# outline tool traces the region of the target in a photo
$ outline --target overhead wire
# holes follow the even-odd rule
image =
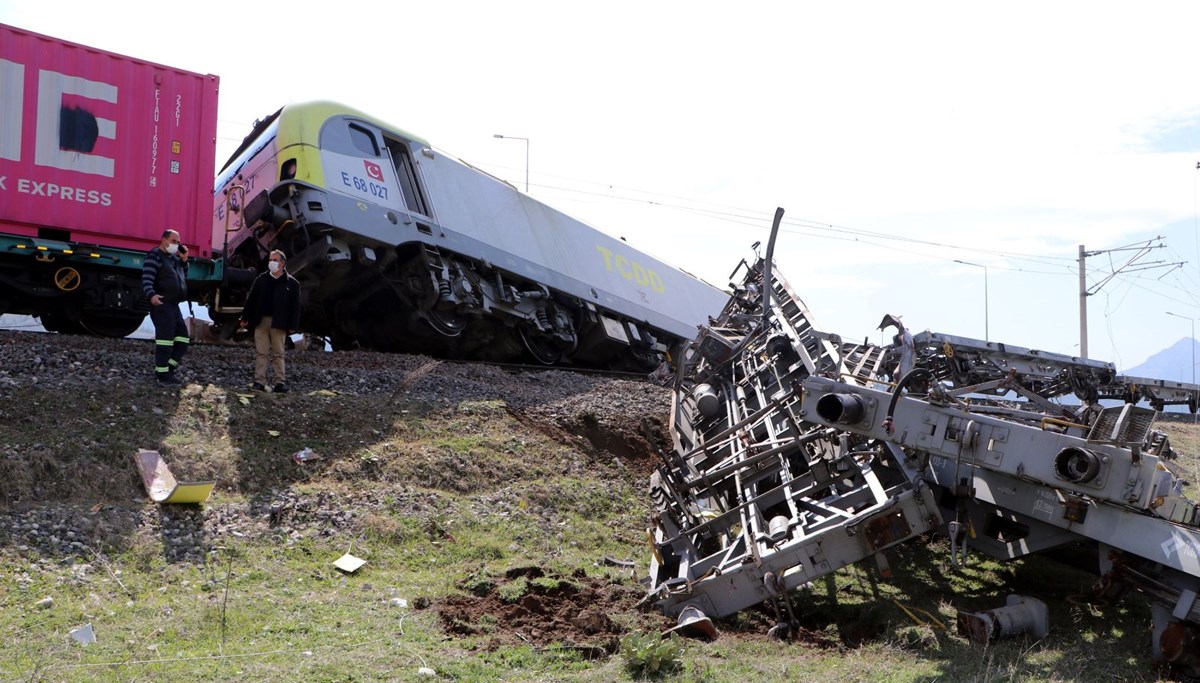
[[[770,212],[766,212],[632,188],[543,173],[539,175],[558,178],[586,185],[597,185],[608,188],[617,188],[641,194],[648,197],[631,197],[626,195],[541,183],[530,183],[540,189],[594,197],[602,199],[673,209],[749,227],[760,228],[771,216]],[[1075,258],[1022,253],[965,246],[914,237],[895,235],[806,218],[786,217],[782,225],[833,233],[864,236],[876,239],[925,245],[941,248],[1036,262],[1042,265],[1059,265],[1055,261],[1075,262]],[[649,197],[663,197],[692,205],[655,200]],[[824,235],[809,233],[797,233],[815,237],[824,237]],[[795,232],[782,227],[781,232]],[[704,204],[716,208],[703,208]],[[517,170],[503,166],[496,167]]]
[[[780,232],[817,238],[858,243],[931,259],[949,261],[954,259],[884,244],[872,240],[920,244],[939,248],[991,255],[1014,260],[1024,260],[1062,270],[1033,270],[989,263],[989,269],[1030,274],[1077,276],[1076,257],[1045,256],[970,247],[917,238],[892,235],[809,219],[790,217],[784,219]],[[716,210],[607,193],[550,185],[540,185],[545,189],[590,195],[600,198],[648,205],[677,210],[750,227],[760,227],[767,214],[753,210],[710,203],[669,195],[660,195],[683,201],[719,206],[725,210]],[[1121,270],[1111,263],[1111,252],[1141,246],[1137,254],[1127,260],[1123,268],[1127,268],[1154,246],[1151,239],[1110,250],[1110,265],[1108,269],[1084,261],[1087,275],[1101,280],[1097,289],[1120,274]],[[1116,306],[1118,310],[1134,287],[1150,294],[1185,305],[1198,305],[1200,300],[1191,295],[1192,301],[1183,300],[1145,286],[1144,281],[1123,279],[1127,288]],[[657,194],[648,191],[625,188],[631,191],[649,195]],[[1138,270],[1160,267],[1164,264],[1150,264]],[[1187,294],[1187,287],[1179,289]]]
[[[762,221],[770,219],[770,212],[716,203],[668,194],[550,174],[542,174],[574,182],[621,189],[651,196],[660,196],[684,202],[719,207],[722,211],[689,207],[646,199],[633,198],[609,193],[604,193],[550,185],[538,185],[546,189],[587,194],[630,202],[644,203],[667,208],[678,208],[715,217],[734,217],[754,220],[753,226],[760,227]],[[977,253],[985,253],[1012,258],[1045,259],[1075,261],[1075,257],[1059,257],[1036,254],[1026,254],[961,246],[917,238],[893,235],[813,219],[786,217],[782,223],[832,231],[863,235],[890,240],[919,243],[951,249],[960,249]]]
[[[1190,291],[1183,289],[1184,293],[1190,295],[1188,299],[1179,298],[1160,291],[1156,290],[1149,284],[1157,280],[1148,280],[1142,276],[1117,276],[1116,281],[1123,283],[1159,297],[1186,306],[1197,305],[1200,301]]]
[[[953,258],[895,246],[896,242],[991,256],[1013,261],[1022,261],[1051,269],[1038,270],[993,263],[987,264],[989,269],[1030,274],[1078,277],[1077,257],[1031,254],[968,246],[908,236],[894,235],[822,221],[791,216],[784,218],[780,232],[826,240],[851,242],[934,260],[953,262]],[[1148,264],[1130,271],[1138,257],[1163,244],[1152,245],[1152,239],[1109,250],[1111,266],[1107,269],[1085,260],[1085,273],[1089,278],[1102,280],[1095,288],[1097,294],[1106,283],[1115,279],[1121,283],[1120,298],[1113,302],[1113,293],[1106,293],[1105,319],[1113,343],[1112,314],[1121,308],[1134,289],[1182,305],[1200,307],[1200,299],[1192,290],[1200,290],[1200,282],[1192,281],[1192,287],[1168,282],[1162,279],[1173,273],[1185,273],[1191,280],[1191,272],[1183,267],[1187,260],[1179,258],[1173,269],[1160,275],[1155,281],[1185,296],[1180,298],[1149,285],[1151,281],[1141,276],[1128,276],[1122,272],[1141,272],[1173,264]],[[684,212],[718,221],[757,228],[771,217],[768,212],[721,204],[679,196],[549,174],[541,174],[579,184],[603,187],[610,191],[598,191],[545,183],[533,183],[543,190],[624,203],[645,205]],[[1122,268],[1115,268],[1111,262],[1111,252],[1139,247],[1138,254],[1128,259]],[[1200,266],[1200,189],[1197,193],[1196,223],[1198,264]],[[631,196],[611,191],[618,190],[645,196]],[[1178,274],[1171,278],[1178,284]]]

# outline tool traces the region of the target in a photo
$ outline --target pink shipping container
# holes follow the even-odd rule
[[[212,256],[211,209],[219,77],[194,73],[107,52],[0,24],[0,233],[126,249],[147,250],[158,243],[164,229],[175,228],[197,256]]]

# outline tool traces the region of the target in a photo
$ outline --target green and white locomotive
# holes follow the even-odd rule
[[[336,349],[355,347],[503,361],[531,357],[542,363],[637,369],[655,368],[724,305],[728,295],[712,286],[519,192],[511,185],[465,163],[437,152],[424,140],[345,106],[328,102],[289,105],[257,124],[218,176],[214,192],[213,244],[221,245],[231,283],[221,290],[226,300],[209,302],[214,321],[226,327],[237,313],[237,274],[261,269],[269,250],[279,248],[287,254],[289,271],[303,283],[305,331],[327,337]]]

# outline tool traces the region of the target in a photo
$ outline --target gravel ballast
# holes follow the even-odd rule
[[[0,552],[19,554],[30,568],[55,559],[87,564],[102,558],[105,538],[139,535],[160,541],[164,555],[174,561],[199,561],[227,537],[270,536],[284,543],[357,531],[364,516],[386,505],[380,492],[351,486],[335,491],[302,494],[290,489],[270,491],[247,500],[221,502],[219,495],[202,506],[161,506],[150,502],[141,490],[130,490],[127,498],[84,506],[49,500],[7,506],[0,528]],[[660,447],[670,402],[668,390],[649,382],[552,370],[517,372],[486,364],[439,362],[427,357],[358,351],[348,352],[292,351],[287,355],[288,383],[293,397],[322,389],[350,396],[387,395],[435,407],[480,401],[499,401],[520,419],[566,433],[579,433],[578,415],[588,415],[589,428],[629,434],[646,432],[651,421]],[[181,391],[184,385],[208,385],[231,392],[246,392],[252,379],[253,349],[239,346],[193,345],[180,371],[183,386],[162,386],[152,378],[152,341],[49,334],[24,331],[0,331],[0,400],[15,410],[13,393],[33,390],[50,398],[58,392],[81,392],[103,386],[131,388],[131,394]],[[421,514],[436,505],[436,495],[414,489],[390,490],[386,496],[388,509]],[[4,438],[0,426],[0,456],[23,457]],[[53,406],[38,406],[41,411],[53,411]],[[9,497],[0,495],[0,508]]]

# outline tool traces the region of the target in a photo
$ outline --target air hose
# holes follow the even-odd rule
[[[894,411],[903,390],[914,378],[923,377],[930,379],[934,377],[930,371],[924,368],[914,368],[902,376],[894,388],[888,406],[883,424],[885,430],[889,436],[894,432],[894,426],[893,421]]]

